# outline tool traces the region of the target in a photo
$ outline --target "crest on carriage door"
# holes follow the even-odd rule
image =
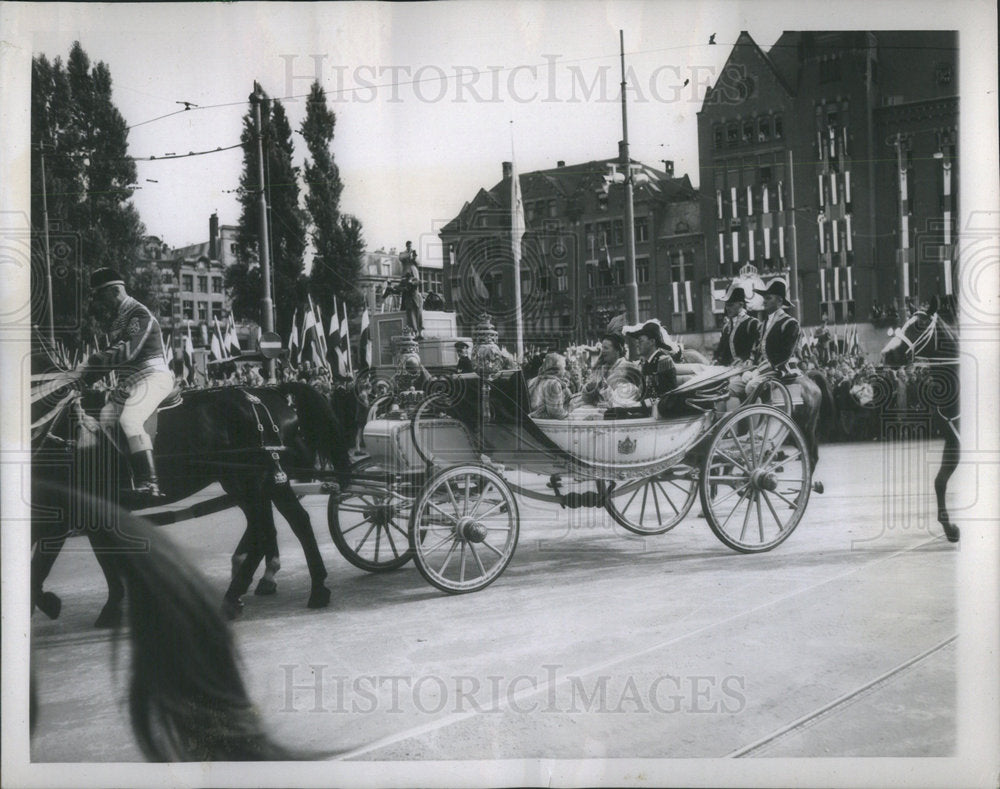
[[[636,442],[629,437],[627,437],[618,443],[618,453],[624,455],[629,455],[634,453],[637,445]]]

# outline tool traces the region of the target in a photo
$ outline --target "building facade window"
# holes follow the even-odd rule
[[[223,306],[222,302],[214,301],[211,304],[211,308],[212,316],[213,320],[222,320]]]
[[[194,288],[194,282],[193,275],[188,274],[184,274],[182,277],[182,290],[188,292],[193,292]]]
[[[622,219],[614,219],[612,225],[612,244],[615,246],[620,246],[624,244],[624,224]]]
[[[635,235],[637,243],[643,243],[648,241],[649,237],[649,224],[648,217],[638,217],[635,221]]]
[[[198,293],[208,293],[208,277],[203,275],[198,275]]]
[[[644,321],[649,320],[655,317],[653,313],[652,299],[647,297],[645,298],[640,298],[638,304],[639,310],[638,317],[640,321]]]
[[[776,115],[773,120],[774,138],[775,140],[779,140],[783,139],[783,121],[782,116]]]
[[[212,276],[212,293],[217,294],[221,294],[223,291],[223,282],[222,277],[216,276]]]
[[[203,301],[198,301],[198,320],[201,322],[206,322],[208,319],[208,303]]]
[[[636,258],[636,284],[645,284],[649,283],[650,271],[649,257]]]
[[[193,301],[189,300],[183,300],[183,316],[185,320],[194,320],[194,305]]]
[[[768,117],[762,117],[757,119],[757,138],[758,142],[766,142],[770,140],[771,136],[771,119]]]
[[[713,146],[715,150],[721,150],[724,146],[724,132],[721,126],[716,126],[713,130]]]
[[[731,123],[727,125],[726,132],[726,138],[728,147],[732,148],[737,146],[739,141],[739,135],[738,128],[736,123]]]

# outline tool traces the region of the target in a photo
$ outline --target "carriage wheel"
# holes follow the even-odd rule
[[[792,401],[790,391],[786,385],[775,379],[764,379],[754,393],[751,403],[755,404],[759,403],[772,406],[790,416],[792,415]]]
[[[655,535],[665,533],[681,522],[691,509],[698,491],[698,478],[697,469],[687,466],[678,466],[651,477],[633,481],[615,488],[606,500],[605,507],[614,520],[629,531],[641,535]]]
[[[382,572],[396,569],[406,564],[413,557],[408,538],[408,524],[414,496],[411,483],[401,483],[386,475],[380,478],[378,465],[370,458],[357,463],[351,473],[366,473],[376,484],[360,484],[328,498],[328,525],[331,536],[340,553],[354,566],[370,572]]]
[[[478,466],[456,466],[440,472],[428,481],[413,507],[410,524],[410,542],[418,569],[428,582],[445,592],[462,593],[481,590],[497,579],[512,559],[519,535],[519,515],[515,498],[504,478],[489,469]]]
[[[789,416],[770,406],[753,405],[744,407],[724,418],[714,431],[706,453],[700,488],[702,506],[711,528],[720,541],[737,551],[748,553],[768,551],[783,542],[797,526],[805,510],[811,490],[811,470],[803,434]]]

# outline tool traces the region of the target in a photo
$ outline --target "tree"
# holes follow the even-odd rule
[[[308,188],[305,200],[306,209],[311,220],[311,237],[314,253],[308,287],[317,302],[329,309],[334,295],[340,301],[355,306],[363,300],[357,285],[361,273],[362,257],[365,248],[361,224],[356,217],[340,214],[339,203],[343,185],[331,149],[336,123],[335,114],[328,109],[324,91],[318,81],[313,83],[307,102],[306,115],[301,127],[301,133],[306,141],[310,158],[305,161],[304,179]]]
[[[269,207],[271,268],[276,316],[275,329],[283,336],[288,336],[294,310],[304,296],[306,284],[303,259],[306,243],[305,215],[299,204],[298,168],[291,163],[294,149],[291,130],[283,105],[265,96],[261,106],[261,129],[265,162],[264,185]],[[259,263],[259,189],[256,139],[252,109],[245,115],[241,138],[244,168],[240,180],[241,214],[235,241],[237,261],[226,271],[226,284],[232,295],[233,310],[236,316],[261,323],[262,278]]]
[[[128,155],[128,125],[112,101],[112,80],[109,68],[102,61],[93,66],[78,41],[73,43],[65,68],[58,57],[51,63],[43,54],[33,58],[31,91],[32,113],[31,206],[33,278],[32,322],[43,327],[47,324],[42,168],[41,156],[45,156],[45,195],[48,205],[55,324],[61,340],[72,346],[92,337],[96,326],[92,318],[79,310],[91,270],[112,265],[124,274],[131,294],[155,309],[157,282],[135,265],[145,229],[130,198],[137,173],[134,161]]]

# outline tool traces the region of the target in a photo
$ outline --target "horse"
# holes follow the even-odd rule
[[[257,566],[263,557],[278,558],[272,503],[287,520],[303,548],[312,581],[307,607],[327,607],[331,594],[324,582],[327,574],[308,516],[289,484],[289,478],[313,478],[317,458],[332,462],[342,485],[349,483],[348,439],[324,397],[305,384],[291,382],[272,387],[250,388],[227,387],[183,392],[178,405],[158,412],[154,448],[163,496],[156,504],[168,505],[185,498],[218,481],[228,496],[214,508],[193,506],[189,514],[204,514],[236,504],[245,514],[248,527],[234,557],[234,572],[222,604],[229,617],[238,615]],[[102,430],[94,416],[101,402],[84,403],[84,395],[73,383],[68,393],[56,384],[61,398],[38,433],[32,452],[33,521],[32,602],[51,619],[59,615],[61,603],[57,596],[43,590],[45,580],[63,544],[73,530],[84,529],[93,547],[92,524],[79,520],[78,493],[88,493],[109,502],[135,507],[121,481],[129,478],[128,462],[117,448],[118,440]],[[115,626],[120,620],[124,592],[113,555],[96,554],[108,584],[108,598],[96,622],[97,627]],[[68,478],[72,481],[64,498],[52,503],[40,497],[39,485]],[[164,522],[177,519],[168,510]]]
[[[165,536],[135,516],[109,508],[105,500],[41,480],[34,487],[34,493],[47,502],[71,500],[95,519],[90,541],[98,556],[113,556],[119,579],[126,591],[129,633],[132,648],[129,712],[134,735],[145,757],[151,761],[267,761],[312,758],[289,750],[271,740],[249,698],[240,670],[238,656],[229,627],[213,602],[214,594],[205,579],[191,567],[185,556]],[[29,719],[33,732],[39,714],[33,680]]]
[[[927,307],[916,310],[901,327],[891,332],[892,337],[882,349],[881,356],[883,364],[896,368],[909,364],[927,365],[929,378],[917,393],[922,405],[927,407],[945,437],[940,467],[935,477],[934,485],[937,505],[937,518],[949,542],[959,542],[960,528],[951,522],[945,500],[948,483],[958,464],[960,455],[959,416],[958,337],[955,331],[940,314],[938,300],[935,296]]]

